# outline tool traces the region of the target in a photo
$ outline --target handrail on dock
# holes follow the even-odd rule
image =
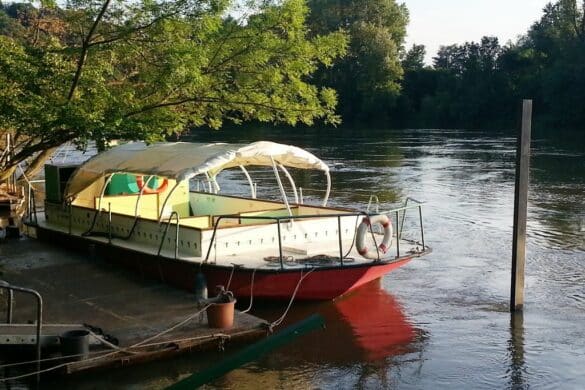
[[[380,214],[385,214],[389,215],[395,212],[396,218],[396,223],[398,231],[396,232],[397,258],[400,256],[399,241],[402,235],[402,229],[406,210],[417,208],[419,211],[422,251],[425,252],[424,237],[424,229],[422,225],[422,206],[425,204],[413,198],[407,198],[405,202],[404,206],[394,209],[382,212],[371,213],[362,211],[353,213],[319,214],[276,216],[245,216],[237,214],[232,214],[216,216],[212,234],[206,256],[203,262],[208,262],[210,254],[217,236],[217,230],[222,219],[230,219],[267,220],[276,222],[278,234],[279,258],[281,269],[284,269],[284,264],[281,231],[280,226],[281,222],[289,222],[296,219],[305,219],[331,217],[336,217],[338,220],[338,235],[340,259],[341,265],[343,265],[343,255],[341,231],[341,217],[364,216],[369,217]],[[401,226],[398,226],[399,212],[403,210]],[[408,206],[409,201],[415,202],[416,204]],[[380,256],[378,252],[378,261],[380,260]]]
[[[40,372],[41,356],[41,339],[42,317],[43,302],[40,293],[35,290],[27,288],[12,285],[5,281],[0,280],[0,288],[8,290],[7,320],[7,324],[12,324],[12,316],[14,296],[12,292],[16,291],[32,295],[37,299],[37,310],[36,333],[36,350],[37,372]],[[37,383],[40,378],[40,373],[37,373]]]

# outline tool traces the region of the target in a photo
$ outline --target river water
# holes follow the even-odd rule
[[[290,324],[318,311],[325,317],[327,328],[308,335],[211,383],[208,388],[253,389],[316,389],[387,388],[410,389],[456,388],[585,389],[585,142],[585,138],[537,137],[533,138],[529,197],[525,308],[523,316],[511,316],[508,311],[512,236],[515,157],[516,139],[508,133],[494,134],[458,130],[336,131],[320,131],[231,133],[222,131],[192,136],[195,140],[245,142],[266,139],[299,145],[317,154],[332,167],[333,204],[351,206],[366,205],[369,193],[378,195],[382,209],[389,209],[408,196],[427,202],[424,210],[425,238],[434,253],[411,262],[378,281],[334,302],[294,304],[285,321]],[[68,380],[57,384],[65,388],[161,388],[226,356],[219,352],[199,358],[195,355],[135,368],[115,371],[106,377],[98,374]],[[255,304],[253,313],[269,320],[279,318],[286,304]],[[303,187],[315,176],[296,176]],[[234,178],[236,187],[244,182]]]

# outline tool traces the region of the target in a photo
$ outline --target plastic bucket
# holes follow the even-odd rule
[[[66,332],[62,334],[60,338],[61,346],[61,352],[63,356],[71,356],[71,360],[82,360],[86,359],[89,355],[89,331],[85,330],[72,330]]]
[[[212,303],[206,310],[208,322],[209,327],[214,328],[229,328],[233,326],[234,320],[234,309],[236,301],[235,299],[230,302],[222,303]]]

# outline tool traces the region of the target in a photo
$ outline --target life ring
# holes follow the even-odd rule
[[[145,194],[156,194],[164,192],[167,189],[168,185],[168,181],[165,177],[161,184],[158,188],[154,189],[151,189],[151,188],[147,186],[145,188],[145,184],[143,180],[143,176],[141,175],[137,175],[136,178],[136,183],[140,191]]]
[[[364,217],[361,223],[358,227],[356,235],[356,248],[359,254],[368,259],[378,259],[389,250],[391,243],[393,233],[391,221],[387,215],[381,214],[368,217]],[[384,236],[378,248],[368,248],[365,243],[366,234],[369,234],[369,227],[376,224],[380,224],[384,229]]]

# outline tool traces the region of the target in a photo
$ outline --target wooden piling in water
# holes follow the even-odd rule
[[[510,312],[522,311],[524,302],[525,259],[527,210],[528,196],[531,132],[532,100],[523,100],[522,111],[522,123],[517,145],[516,166],[515,192],[514,209],[513,242],[511,285]]]

